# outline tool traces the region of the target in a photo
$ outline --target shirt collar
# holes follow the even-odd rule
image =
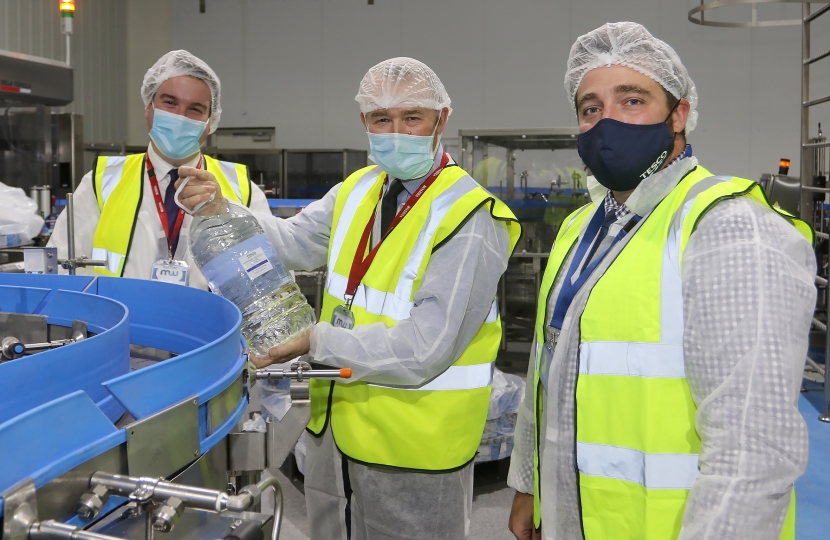
[[[148,149],[147,153],[150,161],[156,174],[156,178],[160,180],[168,176],[168,175],[172,169],[178,168],[168,163],[160,153],[156,151],[152,143],[148,144]],[[200,154],[196,154],[190,161],[182,166],[196,166],[200,157]]]
[[[619,205],[613,197],[612,193],[603,186],[592,176],[588,177],[587,186],[593,203],[603,203],[607,212],[610,207],[619,214],[621,208],[632,212],[640,216],[644,216],[653,210],[674,188],[686,174],[698,165],[698,161],[692,154],[692,146],[687,144],[683,152],[673,160],[663,169],[643,180],[629,197],[624,205]],[[613,199],[613,204],[609,203],[608,198]]]

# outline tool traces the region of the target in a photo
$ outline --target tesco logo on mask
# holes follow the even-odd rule
[[[642,174],[640,176],[641,179],[644,179],[654,173],[660,166],[666,158],[668,154],[665,150],[652,165]]]

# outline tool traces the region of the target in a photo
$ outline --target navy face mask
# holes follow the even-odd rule
[[[659,170],[674,148],[674,136],[666,122],[649,125],[628,124],[608,118],[603,118],[594,127],[578,136],[578,154],[600,184],[613,191],[623,192],[633,190],[647,177]]]

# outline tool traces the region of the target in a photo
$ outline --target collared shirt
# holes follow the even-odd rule
[[[170,172],[174,169],[178,169],[178,167],[172,165],[167,162],[162,155],[155,150],[153,144],[149,144],[147,154],[153,167],[162,197],[162,201],[166,199],[166,191],[170,181]],[[190,160],[182,166],[186,166],[195,167],[198,163],[201,154],[197,154]]]
[[[444,153],[443,145],[440,142],[433,159],[433,163],[429,171],[421,177],[408,180],[395,179],[390,177],[390,181],[385,185],[383,193],[385,195],[393,182],[401,182],[404,188],[398,195],[396,213],[404,205],[409,198],[439,166]],[[376,214],[372,232],[371,244],[373,248],[382,236],[381,225],[381,204],[379,204]],[[451,158],[448,164],[455,164],[454,160]]]
[[[615,212],[617,220],[618,220],[626,216],[631,212],[625,204],[621,204],[617,202],[611,190],[608,190],[604,200],[604,209],[606,215],[612,212]],[[687,144],[683,152],[666,165],[667,168],[673,165],[681,160],[692,156],[692,149],[691,145]]]

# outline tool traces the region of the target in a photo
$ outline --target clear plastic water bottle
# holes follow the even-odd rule
[[[258,222],[246,208],[224,202],[211,204],[200,210],[193,218],[189,234],[189,245],[195,261],[208,282],[211,290],[233,302],[241,310],[243,318],[241,331],[251,351],[258,356],[266,356],[269,348],[288,341],[313,326],[316,322],[314,313],[290,275],[284,268]]]

